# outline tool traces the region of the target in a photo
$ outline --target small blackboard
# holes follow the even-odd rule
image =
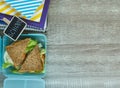
[[[14,16],[11,20],[9,24],[4,31],[4,34],[13,40],[16,41],[24,30],[27,25],[23,20],[18,17]]]

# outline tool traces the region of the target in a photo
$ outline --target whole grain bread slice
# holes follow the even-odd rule
[[[40,55],[40,49],[37,44],[34,49],[27,55],[26,59],[22,65],[20,70],[18,71],[20,72],[24,72],[22,73],[27,72],[41,72],[43,69],[43,65]]]
[[[29,43],[30,39],[31,38],[25,38],[27,39],[20,40],[16,42],[11,44],[12,45],[7,46],[6,49],[13,62],[16,69],[18,69],[18,68],[23,62],[25,58],[26,54],[26,49]]]

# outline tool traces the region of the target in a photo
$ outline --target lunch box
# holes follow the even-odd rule
[[[6,78],[4,81],[3,88],[45,88],[45,82],[43,78],[45,77],[46,71],[46,57],[45,60],[45,64],[44,71],[43,73],[35,74],[25,73],[27,74],[16,74],[9,71],[11,70],[7,69],[2,69],[2,64],[4,63],[4,59],[3,56],[5,51],[5,47],[13,42],[13,40],[12,40],[6,36],[2,36],[4,37],[0,37],[0,55],[1,59],[0,64],[0,73],[4,75]],[[47,50],[47,46],[46,42],[47,44],[46,36],[43,34],[22,34],[19,39],[30,38],[31,38],[38,41],[38,42],[42,43],[42,44],[45,49],[46,50]],[[47,55],[46,56],[47,58]]]

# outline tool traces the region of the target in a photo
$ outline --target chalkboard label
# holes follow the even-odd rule
[[[14,16],[9,24],[4,31],[4,34],[13,40],[16,41],[24,30],[27,25],[23,20],[18,17]]]

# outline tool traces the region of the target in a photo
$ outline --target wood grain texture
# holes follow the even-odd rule
[[[47,36],[48,34],[48,55],[47,76],[45,79],[47,88],[111,88],[115,87],[118,88],[118,84],[113,82],[113,84],[109,85],[109,81],[113,79],[109,77],[114,77],[120,77],[120,31],[120,21],[119,17],[120,13],[120,4],[119,0],[74,0],[76,1],[68,0],[51,0],[51,3],[49,11],[49,22]],[[94,77],[99,77],[102,79],[94,79]],[[108,77],[107,81],[103,78]],[[86,82],[85,79],[90,81]],[[91,80],[89,80],[89,77],[91,77]],[[99,83],[95,83],[95,85],[94,82],[98,82]],[[115,79],[117,82],[117,79],[115,78]],[[81,79],[83,82],[80,81]],[[93,82],[93,83],[92,85],[91,82]]]
[[[48,30],[47,34],[48,38],[48,50],[47,69],[47,73],[45,78],[46,84],[46,88],[119,88],[120,84],[120,30],[120,1],[118,0],[51,0],[51,1],[48,18]],[[2,81],[3,77],[2,79],[0,81]]]

